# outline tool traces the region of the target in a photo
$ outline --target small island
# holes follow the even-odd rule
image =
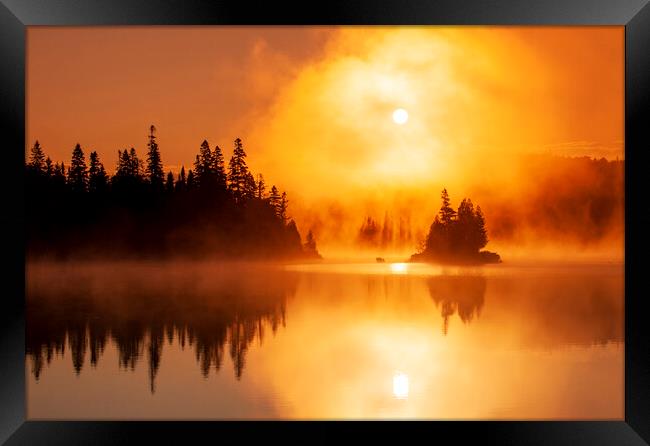
[[[447,190],[443,189],[441,197],[442,205],[431,226],[427,237],[420,252],[412,255],[410,262],[436,262],[450,264],[476,264],[501,263],[501,257],[496,253],[480,249],[487,245],[488,240],[485,219],[480,206],[474,206],[471,200],[467,198],[463,199],[457,211],[452,208]]]

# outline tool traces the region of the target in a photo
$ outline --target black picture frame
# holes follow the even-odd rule
[[[298,4],[243,0],[236,1],[174,0],[0,0],[0,115],[4,168],[0,176],[3,206],[0,215],[3,266],[0,270],[3,300],[0,315],[0,440],[12,445],[29,444],[124,444],[144,441],[187,442],[196,435],[219,439],[232,434],[241,440],[255,434],[285,440],[297,431],[311,430],[310,438],[326,438],[330,435],[357,433],[376,435],[384,440],[403,440],[415,435],[434,441],[447,437],[456,442],[473,439],[494,444],[613,445],[640,445],[650,443],[650,327],[645,323],[644,258],[648,250],[647,230],[650,226],[647,200],[643,200],[644,150],[650,149],[648,112],[650,105],[650,7],[647,0],[550,0],[527,2],[515,0],[437,1],[395,0],[304,3]],[[25,420],[25,364],[23,186],[25,138],[25,48],[26,27],[34,25],[223,25],[227,24],[327,25],[364,24],[406,25],[413,24],[474,25],[625,25],[625,201],[625,421],[401,422],[328,423],[324,422],[278,423],[255,423],[255,430],[247,422],[38,422]]]

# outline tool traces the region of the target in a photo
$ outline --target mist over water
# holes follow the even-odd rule
[[[174,262],[29,263],[27,269],[27,324],[26,365],[29,419],[149,419],[288,418],[577,419],[621,419],[623,415],[623,263],[601,262],[509,263],[479,267],[456,267],[388,261],[384,263],[328,262],[305,264]]]

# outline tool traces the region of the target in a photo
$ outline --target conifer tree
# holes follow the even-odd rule
[[[454,218],[456,213],[450,205],[450,201],[448,193],[445,187],[442,192],[441,196],[442,200],[442,205],[439,212],[440,220],[443,225],[450,225]]]
[[[304,246],[304,250],[307,255],[314,257],[320,257],[320,254],[318,252],[316,241],[311,228],[308,232]]]
[[[83,192],[87,191],[88,185],[88,172],[83,151],[81,148],[80,144],[77,143],[72,153],[71,164],[68,174],[68,183],[72,191],[77,192]]]
[[[131,177],[137,181],[135,182],[140,182],[143,176],[142,171],[142,164],[140,160],[137,156],[136,150],[132,147],[129,152],[128,156],[129,164],[129,172]]]
[[[37,139],[30,151],[29,165],[35,172],[40,173],[44,173],[45,169],[45,154]]]
[[[100,161],[97,152],[93,151],[90,155],[89,174],[89,192],[103,192],[106,190],[108,182],[108,177],[106,173],[105,169],[103,165]]]
[[[245,192],[244,194],[247,199],[251,199],[255,198],[257,190],[257,183],[256,183],[253,175],[249,172],[247,172],[245,184]]]
[[[281,196],[278,211],[279,216],[283,222],[285,224],[288,218],[288,205],[289,201],[288,201],[286,192],[283,192]]]
[[[235,146],[234,151],[229,163],[228,182],[228,188],[232,194],[236,202],[241,202],[246,196],[248,176],[248,169],[245,158],[246,158],[246,154],[243,148],[242,142],[240,138],[235,139]]]
[[[262,174],[258,174],[258,180],[256,184],[256,198],[263,200],[265,197],[265,192],[266,188],[263,176]]]
[[[156,129],[154,125],[151,125],[148,143],[147,164],[145,170],[150,184],[153,190],[158,191],[162,190],[164,178],[164,174],[160,152],[156,140],[155,133]]]
[[[223,154],[219,146],[217,145],[214,150],[212,157],[213,165],[213,169],[215,176],[215,180],[217,188],[221,190],[225,190],[227,186],[227,177],[225,169],[225,163]]]
[[[482,211],[480,206],[477,206],[475,218],[476,222],[476,243],[479,249],[485,247],[489,240],[488,241],[487,231],[485,225],[485,219]]]
[[[275,214],[275,215],[279,217],[279,213],[281,198],[278,191],[277,187],[273,184],[269,197],[269,203],[274,210]]]
[[[195,180],[199,187],[209,187],[212,183],[215,175],[213,155],[209,147],[207,140],[203,140],[199,150],[199,153],[196,157],[194,165],[194,170]]]
[[[130,161],[126,148],[124,151],[118,150],[117,164],[115,172],[114,179],[124,177],[129,177]]]

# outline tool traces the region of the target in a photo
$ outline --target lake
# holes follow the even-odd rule
[[[199,263],[31,263],[27,265],[26,326],[27,419],[592,419],[624,419],[624,269],[621,263],[504,264],[479,267],[449,267],[404,263],[336,263],[279,265]]]

